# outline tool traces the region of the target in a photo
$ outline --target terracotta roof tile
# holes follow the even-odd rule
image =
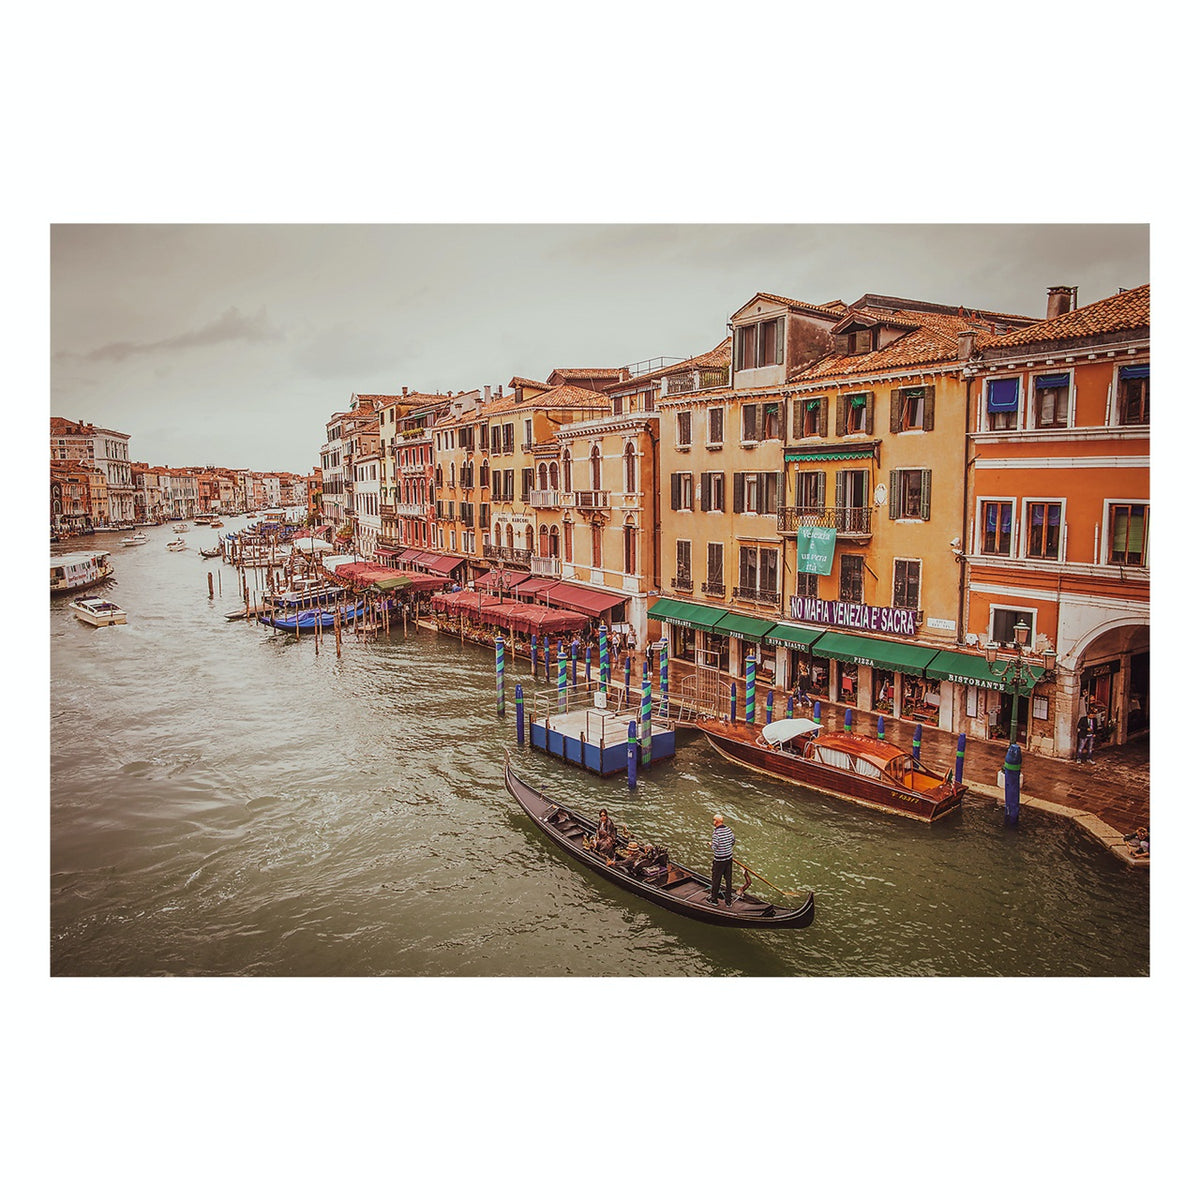
[[[990,342],[990,347],[999,348],[1036,343],[1076,339],[1148,328],[1150,324],[1150,286],[1148,283],[1119,293],[1078,309],[1006,334]]]

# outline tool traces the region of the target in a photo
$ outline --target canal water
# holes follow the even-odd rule
[[[233,568],[197,554],[218,532],[193,528],[185,553],[167,553],[170,526],[151,530],[144,546],[122,548],[119,533],[80,539],[70,549],[112,548],[116,570],[108,591],[128,612],[127,626],[96,630],[72,618],[64,598],[50,600],[51,972],[57,976],[785,977],[960,976],[1141,976],[1149,973],[1149,889],[1146,874],[1127,871],[1065,821],[1026,810],[1014,831],[991,800],[969,798],[962,814],[931,829],[738,771],[692,735],[630,793],[623,776],[605,781],[515,745],[513,683],[534,691],[527,663],[508,670],[508,714],[497,717],[492,651],[422,630],[366,642],[301,639],[223,615],[240,603]],[[809,930],[747,931],[708,927],[646,904],[567,861],[540,836],[502,787],[504,748],[512,748],[518,772],[556,799],[593,811],[603,804],[636,834],[667,845],[677,859],[705,868],[713,811],[722,811],[737,834],[739,858],[784,891],[816,893],[817,918]]]

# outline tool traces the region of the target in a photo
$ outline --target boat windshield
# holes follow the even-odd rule
[[[875,779],[883,777],[880,765],[865,758],[816,742],[813,746],[811,759],[827,765]]]

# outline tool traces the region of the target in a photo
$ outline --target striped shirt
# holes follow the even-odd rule
[[[713,859],[717,861],[731,859],[735,842],[735,837],[731,829],[723,824],[714,828],[712,840]]]

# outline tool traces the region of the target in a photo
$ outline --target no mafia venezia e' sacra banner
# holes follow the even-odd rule
[[[909,609],[875,606],[852,602],[827,600],[814,597],[791,596],[790,600],[791,618],[796,621],[873,633],[909,636],[917,636],[917,611]]]

